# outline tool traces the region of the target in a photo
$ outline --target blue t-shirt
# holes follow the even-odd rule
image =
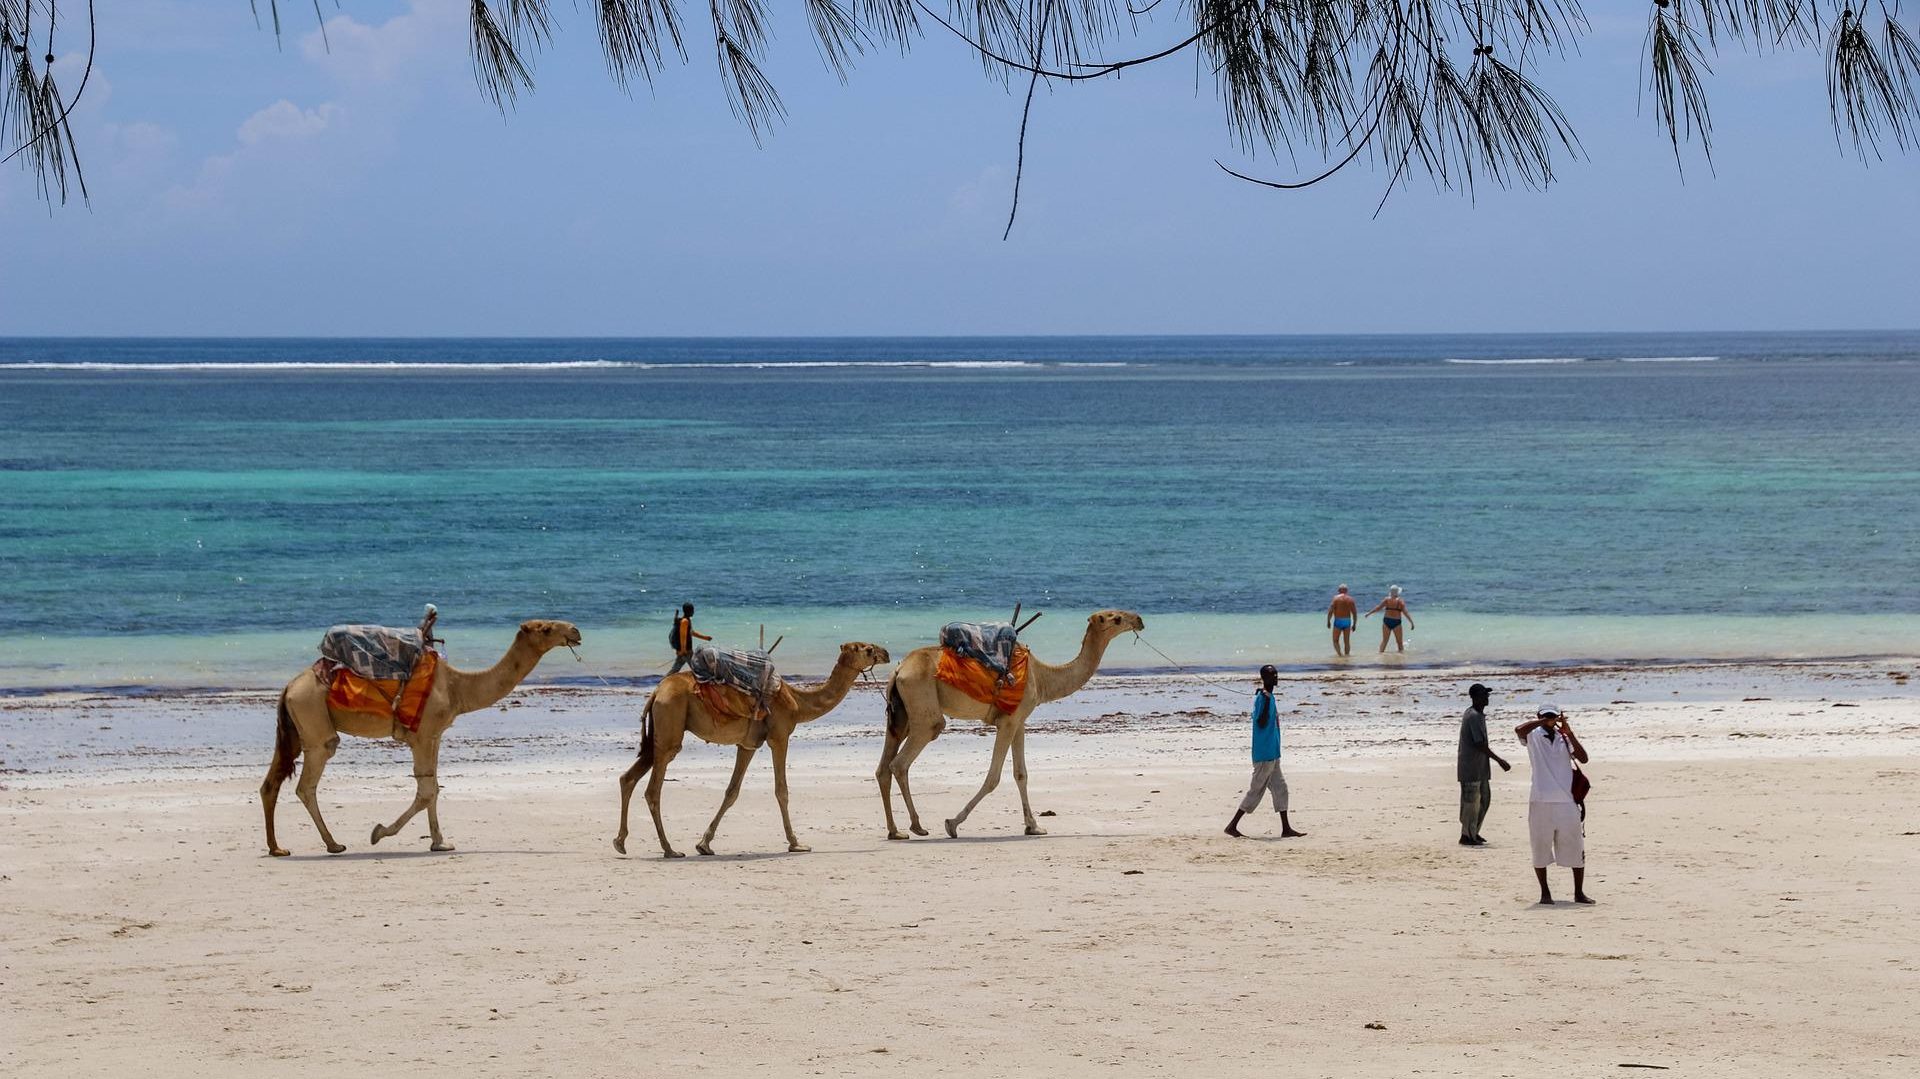
[[[1281,737],[1279,729],[1277,707],[1270,692],[1264,689],[1257,691],[1252,712],[1253,721],[1252,736],[1252,761],[1257,762],[1277,760],[1281,755]],[[1262,718],[1266,719],[1264,725],[1260,722]]]

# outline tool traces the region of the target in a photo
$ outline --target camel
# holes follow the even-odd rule
[[[684,734],[689,731],[710,744],[737,746],[735,765],[721,804],[696,849],[703,856],[713,855],[712,843],[722,819],[739,794],[747,768],[758,747],[750,719],[713,716],[696,694],[694,676],[686,671],[662,678],[643,709],[641,738],[635,763],[620,777],[621,804],[619,830],[612,845],[625,855],[631,795],[641,778],[651,772],[645,796],[665,858],[684,857],[670,845],[662,820],[660,804],[667,766],[681,750]],[[835,666],[827,679],[814,687],[790,687],[770,700],[764,737],[772,756],[776,794],[790,853],[803,853],[812,849],[799,842],[790,819],[786,763],[789,740],[796,726],[820,718],[839,705],[860,675],[891,660],[887,649],[876,645],[851,641],[842,645]]]
[[[442,835],[437,812],[437,765],[441,738],[457,717],[491,706],[515,689],[550,649],[579,645],[582,637],[574,625],[562,621],[532,620],[522,623],[513,642],[501,659],[485,671],[467,672],[442,663],[424,707],[417,730],[404,737],[412,752],[416,792],[410,806],[389,826],[373,825],[370,844],[398,833],[422,808],[427,812],[433,852],[454,850]],[[335,840],[321,815],[316,793],[325,765],[337,749],[341,734],[383,739],[406,733],[389,717],[333,710],[328,704],[328,687],[308,668],[290,682],[279,697],[275,754],[261,789],[268,853],[279,858],[290,852],[278,844],[275,831],[275,806],[282,783],[293,773],[297,754],[304,764],[295,790],[307,809],[329,853],[338,854],[347,849]]]
[[[1024,753],[1025,721],[1037,705],[1065,698],[1082,688],[1094,674],[1109,643],[1122,633],[1142,631],[1145,623],[1137,613],[1109,609],[1091,614],[1078,655],[1065,666],[1052,666],[1033,659],[1029,661],[1029,676],[1021,703],[1011,714],[999,713],[989,704],[979,702],[936,679],[940,646],[920,648],[908,654],[897,667],[889,685],[887,701],[887,732],[882,757],[875,773],[884,805],[889,840],[910,839],[897,828],[891,803],[891,784],[897,780],[914,835],[926,836],[908,787],[908,771],[919,754],[945,730],[947,718],[987,721],[996,730],[991,764],[982,787],[955,817],[944,821],[946,834],[953,839],[976,805],[997,786],[1010,748],[1027,836],[1046,835],[1037,823],[1029,801]]]

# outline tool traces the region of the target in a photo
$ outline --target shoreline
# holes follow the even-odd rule
[[[1503,677],[1587,675],[1612,672],[1670,673],[1675,672],[1755,669],[1785,670],[1878,665],[1920,675],[1920,653],[1889,652],[1834,655],[1779,655],[1676,657],[1572,657],[1557,659],[1518,658],[1463,661],[1455,659],[1421,660],[1409,654],[1365,652],[1349,660],[1333,659],[1274,663],[1284,680],[1335,677],[1466,677],[1478,672],[1493,672]],[[93,684],[0,685],[0,703],[94,699],[178,700],[278,693],[281,684],[255,681],[226,684],[158,681],[120,682]],[[1102,680],[1162,679],[1203,682],[1236,675],[1253,684],[1246,663],[1182,663],[1162,666],[1105,666],[1098,677]],[[537,668],[522,685],[522,689],[652,690],[663,675],[544,674]],[[824,679],[827,669],[781,670],[782,677],[802,682]]]
[[[1608,743],[1610,754],[1637,759],[1867,755],[1920,751],[1920,686],[1913,663],[1771,661],[1764,663],[1487,670],[1375,669],[1283,674],[1279,691],[1289,750],[1333,766],[1450,754],[1467,683],[1478,679],[1494,687],[1493,725],[1519,723],[1547,698],[1568,709],[1587,736]],[[274,691],[250,689],[142,695],[72,693],[0,699],[0,789],[164,782],[185,777],[256,782],[271,749]],[[631,758],[646,687],[525,685],[496,706],[461,718],[446,741],[442,764],[449,776],[570,779],[613,774]],[[1043,706],[1028,720],[1036,757],[1097,761],[1135,737],[1212,762],[1235,757],[1253,684],[1205,675],[1100,675],[1079,693]],[[881,746],[884,679],[857,685],[839,709],[795,732],[795,758],[833,773],[868,774]],[[380,782],[405,770],[406,750],[392,741],[348,738],[327,772],[329,780]],[[695,740],[676,768],[723,769],[732,754]],[[980,724],[955,722],[928,756],[985,735]]]

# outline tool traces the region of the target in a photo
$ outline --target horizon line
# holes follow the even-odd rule
[[[650,341],[945,340],[1122,339],[1244,340],[1298,338],[1432,338],[1436,337],[1663,336],[1839,334],[1920,334],[1920,326],[1766,329],[1507,330],[1381,331],[1293,331],[1209,333],[1176,332],[914,333],[824,333],[802,334],[760,333],[722,334],[455,334],[431,333],[369,334],[0,334],[0,343],[29,342],[217,341],[525,341]]]

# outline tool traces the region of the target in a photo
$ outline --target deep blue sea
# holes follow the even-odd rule
[[[425,601],[438,603],[457,663],[485,662],[524,617],[565,617],[583,628],[586,663],[542,668],[557,676],[643,677],[663,664],[667,613],[683,599],[700,603],[702,628],[737,646],[785,633],[781,655],[801,670],[823,667],[839,640],[872,639],[904,652],[952,618],[1004,617],[1016,602],[1045,611],[1034,646],[1069,652],[1091,609],[1129,607],[1147,617],[1149,641],[1185,664],[1322,663],[1326,597],[1343,581],[1370,607],[1391,583],[1404,586],[1417,623],[1406,662],[1452,663],[1909,653],[1920,649],[1920,332],[1799,334],[555,340],[0,340],[0,691],[76,685],[261,685],[292,675],[331,622],[413,623]],[[1161,668],[1160,656],[1126,641],[1112,666]]]

